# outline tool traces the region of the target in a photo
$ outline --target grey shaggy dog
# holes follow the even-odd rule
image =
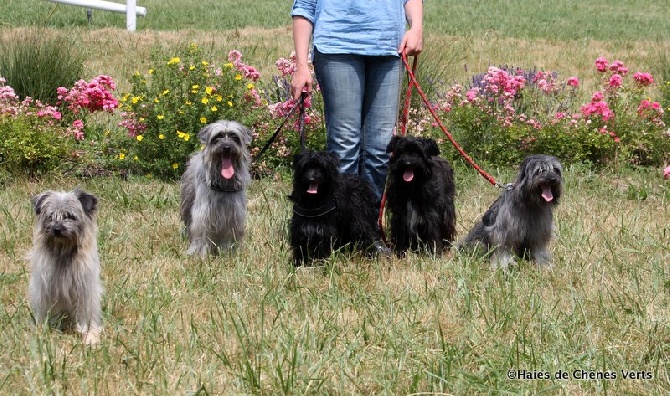
[[[204,149],[192,156],[181,179],[181,200],[180,211],[181,219],[184,223],[190,244],[187,253],[203,257],[218,254],[219,250],[229,250],[240,244],[245,234],[246,227],[247,207],[246,188],[251,179],[249,167],[251,159],[248,147],[252,139],[251,130],[236,121],[220,120],[206,126],[199,131],[198,138],[204,145]]]
[[[491,253],[490,262],[492,269],[501,268],[505,270],[515,263],[515,256],[531,259],[541,266],[551,266],[551,254],[548,249],[553,229],[553,209],[558,205],[562,189],[562,167],[559,161],[553,156],[537,154],[526,157],[521,164],[516,181],[506,189],[487,211],[466,237],[460,248],[484,249]]]
[[[33,246],[27,256],[32,266],[28,289],[28,297],[37,325],[47,323],[62,330],[74,330],[82,335],[85,344],[99,343],[102,330],[101,299],[104,290],[100,280],[100,266],[97,247],[97,226],[96,221],[97,197],[77,188],[73,192],[57,191],[46,191],[30,199],[38,219],[34,228]]]

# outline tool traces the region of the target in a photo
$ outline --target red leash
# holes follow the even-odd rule
[[[497,182],[494,177],[483,170],[458,144],[442,122],[420,86],[416,78],[416,72],[418,64],[418,56],[415,56],[412,67],[409,64],[406,53],[403,52],[401,56],[404,65],[407,70],[408,82],[402,116],[400,122],[400,130],[401,136],[405,136],[407,131],[407,126],[412,92],[415,87],[420,96],[439,127],[462,157],[490,183],[495,186],[501,188],[505,188],[505,186]],[[386,190],[384,190],[381,201],[378,220],[378,224],[381,232],[382,239],[386,242],[386,236],[383,230],[382,224],[383,216],[386,200]]]

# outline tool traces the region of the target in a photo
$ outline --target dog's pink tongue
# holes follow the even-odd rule
[[[234,176],[235,170],[232,164],[231,158],[227,157],[223,157],[222,162],[221,175],[226,179],[230,179]]]
[[[318,192],[318,184],[316,183],[310,183],[309,187],[307,191],[308,194],[317,194]]]
[[[408,168],[404,171],[403,176],[404,181],[409,182],[410,182],[413,180],[414,176],[413,170]]]
[[[550,187],[546,185],[545,185],[543,186],[542,187],[542,192],[541,196],[545,199],[546,202],[551,202],[553,199],[553,195]]]

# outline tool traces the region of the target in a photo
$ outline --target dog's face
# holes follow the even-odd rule
[[[326,152],[306,151],[302,153],[295,155],[293,163],[294,176],[293,185],[293,198],[300,196],[310,199],[317,200],[325,196],[329,196],[339,173],[339,160],[334,154]]]
[[[205,167],[209,170],[209,174],[212,184],[222,184],[233,181],[242,168],[246,168],[250,160],[248,149],[248,145],[251,143],[252,135],[250,130],[241,124],[233,121],[220,120],[206,126],[199,131],[198,137],[204,145],[203,159],[205,163]]]
[[[393,154],[390,160],[390,168],[392,176],[398,179],[399,182],[411,183],[417,181],[430,178],[432,174],[432,158],[439,155],[439,148],[437,144],[433,139],[427,138],[419,138],[394,136],[388,144],[386,151]]]
[[[37,229],[47,241],[63,245],[76,243],[77,239],[91,228],[97,209],[97,197],[82,190],[77,189],[71,192],[55,191],[46,191],[32,198],[31,202],[37,216]]]
[[[520,166],[518,176],[515,185],[529,201],[539,205],[558,205],[562,189],[562,167],[559,161],[553,156],[536,154],[526,157]]]

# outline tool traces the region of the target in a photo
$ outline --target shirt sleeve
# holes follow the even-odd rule
[[[314,24],[316,5],[316,0],[295,0],[293,6],[291,14],[292,17],[297,16],[301,16],[309,20],[313,24]]]

